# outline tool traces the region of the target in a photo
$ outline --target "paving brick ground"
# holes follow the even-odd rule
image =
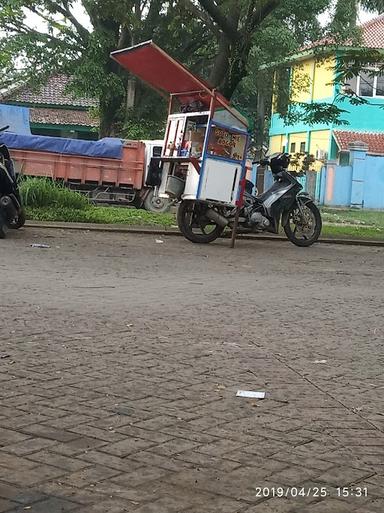
[[[164,237],[164,244],[155,243],[156,236],[127,235],[28,229],[0,242],[0,512],[73,513],[382,513],[384,509],[384,404],[383,347],[384,251],[380,249],[321,245],[303,250],[286,243],[241,241],[233,252],[225,240],[207,247],[193,245],[180,238]],[[234,397],[239,388],[267,391],[264,402]],[[339,497],[336,487],[367,487],[368,497]],[[52,247],[46,250],[29,247],[32,242],[46,242]],[[306,497],[291,497],[292,487],[305,490]],[[288,498],[273,497],[273,488],[281,488]],[[324,487],[327,497],[315,491]]]

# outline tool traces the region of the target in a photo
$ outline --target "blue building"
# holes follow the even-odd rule
[[[346,96],[342,102],[339,97],[340,87],[335,84],[335,67],[340,53],[334,45],[330,46],[325,42],[319,42],[294,56],[289,63],[291,71],[291,100],[298,102],[321,102],[334,103],[346,112],[340,117],[349,124],[340,126],[331,124],[320,123],[310,126],[299,122],[291,125],[285,124],[283,119],[276,113],[272,116],[270,131],[270,152],[287,151],[291,153],[307,152],[315,157],[314,170],[320,171],[321,167],[328,161],[348,156],[343,154],[349,150],[349,145],[359,141],[368,144],[367,154],[384,154],[384,75],[374,75],[371,68],[362,71],[343,87],[347,87],[366,100],[366,104],[354,106]],[[382,51],[384,47],[384,15],[372,20],[361,26],[363,47]]]

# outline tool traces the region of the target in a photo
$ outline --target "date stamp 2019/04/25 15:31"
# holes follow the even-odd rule
[[[368,488],[366,487],[353,486],[345,487],[338,487],[330,489],[323,486],[315,487],[288,487],[279,486],[275,487],[256,487],[256,497],[283,497],[288,498],[311,497],[332,497],[345,498],[354,497],[359,498],[368,497]]]

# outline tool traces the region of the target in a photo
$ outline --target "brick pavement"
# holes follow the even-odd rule
[[[227,240],[208,247],[191,245],[180,238],[164,238],[165,243],[157,246],[153,237],[29,230],[0,243],[0,267],[3,276],[0,322],[0,512],[167,513],[382,513],[384,509],[384,432],[383,323],[381,315],[383,296],[383,250],[369,248],[320,246],[303,251],[288,244],[242,241],[234,252],[229,250]],[[258,496],[256,488],[326,487],[329,496],[285,498]],[[337,486],[368,487],[368,497],[337,497]],[[267,390],[265,401],[235,398],[238,389]],[[29,248],[31,241],[49,242],[49,251]]]

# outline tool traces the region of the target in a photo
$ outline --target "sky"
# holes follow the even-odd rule
[[[361,10],[359,14],[359,17],[360,23],[363,23],[372,19],[378,15],[377,13],[371,13]]]
[[[359,24],[361,24],[372,19],[378,15],[377,13],[368,12],[361,9],[359,12]],[[319,19],[322,25],[324,25],[329,22],[329,12],[327,12],[319,16]]]

